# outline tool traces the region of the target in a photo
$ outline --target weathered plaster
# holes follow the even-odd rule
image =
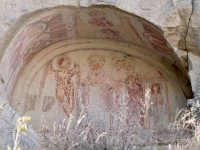
[[[14,38],[10,41],[4,40],[3,49],[7,48],[6,52],[2,60],[1,74],[6,86],[6,91],[10,89],[18,74],[22,67],[35,55],[41,50],[46,47],[56,42],[61,41],[66,39],[81,38],[88,38],[109,39],[133,44],[144,48],[158,55],[167,61],[171,63],[176,65],[187,77],[186,70],[182,66],[180,60],[172,48],[163,37],[162,32],[158,29],[152,24],[142,19],[124,12],[122,12],[117,9],[106,7],[92,7],[89,9],[83,8],[79,8],[63,7],[65,6],[52,9],[48,10],[48,9],[31,14],[28,14],[21,19],[16,24],[11,30],[16,32],[10,32],[10,35],[7,36],[7,39],[12,36]],[[18,32],[15,31],[19,28]]]
[[[5,99],[10,97],[11,92],[20,82],[24,82],[22,75],[25,68],[26,71],[28,62],[42,54],[41,50],[59,41],[69,39],[75,39],[75,42],[81,41],[84,38],[91,42],[91,38],[112,40],[116,42],[116,45],[120,43],[123,46],[131,47],[137,50],[141,51],[141,58],[145,58],[153,63],[153,58],[159,64],[169,78],[173,76],[170,82],[177,85],[177,94],[170,94],[174,105],[170,106],[172,110],[186,106],[181,100],[191,97],[190,84],[188,80],[188,74],[191,82],[195,100],[199,98],[199,69],[200,65],[199,60],[199,51],[200,47],[199,40],[199,12],[200,4],[198,0],[165,0],[161,1],[141,0],[82,0],[61,0],[57,1],[51,0],[15,0],[9,1],[5,0],[1,0],[0,5],[0,53],[1,67],[0,96]],[[89,11],[83,7],[89,7],[90,5],[92,9],[98,8],[101,12],[101,8],[106,14],[104,17],[105,24],[95,25],[98,19],[103,19],[100,17],[92,17],[88,15]],[[56,24],[60,26],[59,28],[66,32],[62,32],[63,37],[56,39],[59,32],[54,32],[54,23],[44,21],[49,15],[62,14],[60,18],[58,17]],[[101,33],[109,33],[105,27],[111,28],[115,36],[106,35]],[[89,48],[93,48],[101,47],[101,39]],[[153,38],[148,36],[153,34],[157,38]],[[142,23],[149,25],[150,29]],[[74,27],[66,26],[70,24]],[[40,29],[37,33],[37,27]],[[122,46],[121,49],[127,49]],[[120,48],[119,44],[116,49]],[[100,6],[92,6],[94,5],[102,5]],[[132,44],[137,46],[132,47]],[[64,17],[68,19],[63,20]],[[33,33],[28,35],[31,31]],[[187,69],[189,70],[187,76]],[[65,15],[69,15],[67,18]],[[139,17],[133,16],[138,15]],[[34,47],[36,45],[39,47]]]
[[[173,121],[177,109],[184,108],[187,100],[185,95],[191,94],[190,88],[185,86],[186,83],[182,73],[178,73],[177,69],[167,61],[163,61],[159,56],[151,54],[151,52],[141,47],[130,44],[108,40],[90,39],[85,39],[68,40],[57,43],[44,49],[31,59],[24,68],[17,80],[12,92],[12,96],[9,99],[10,103],[15,110],[20,113],[32,116],[32,122],[30,122],[38,133],[42,130],[39,121],[42,114],[47,121],[49,126],[55,121],[57,122],[69,117],[71,112],[77,119],[82,109],[87,115],[87,119],[99,122],[98,114],[104,116],[103,124],[97,132],[103,131],[108,132],[109,130],[114,131],[121,126],[111,118],[124,112],[123,117],[129,120],[124,127],[131,133],[134,126],[138,124],[148,132],[149,129],[155,130],[164,128],[169,123]],[[155,140],[147,141],[143,140],[138,144],[152,143],[156,142],[158,137],[160,142],[170,141],[165,133],[163,136],[155,137]],[[185,83],[182,87],[180,83]]]
[[[1,15],[0,20],[5,20],[1,22],[1,38],[7,30],[13,23],[17,19],[21,17],[21,16],[30,12],[33,12],[41,9],[54,7],[62,5],[68,6],[72,6],[81,7],[79,6],[87,7],[93,5],[111,5],[131,13],[142,17],[154,23],[164,30],[164,34],[165,33],[168,40],[172,45],[174,47],[178,47],[178,44],[184,37],[187,26],[192,9],[192,5],[190,0],[186,0],[179,2],[179,0],[171,1],[172,0],[156,1],[153,2],[149,0],[148,1],[144,0],[137,1],[127,0],[129,1],[119,0],[115,1],[109,0],[102,1],[84,0],[68,1],[62,0],[58,1],[46,0],[45,1],[41,0],[32,1],[28,0],[18,0],[10,1],[2,0],[0,5],[2,9],[0,13]],[[171,37],[170,36],[176,37],[170,41]]]

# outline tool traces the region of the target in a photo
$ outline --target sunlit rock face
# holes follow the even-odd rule
[[[63,119],[68,120],[71,114],[74,118],[74,121],[79,118],[82,113],[87,115],[82,121],[82,128],[87,127],[91,123],[96,125],[95,129],[92,133],[94,139],[103,132],[105,132],[112,137],[117,134],[121,139],[121,134],[125,135],[130,144],[134,144],[161,143],[170,141],[166,127],[169,123],[173,121],[176,111],[185,107],[187,98],[192,96],[191,89],[189,80],[185,70],[181,63],[179,58],[167,42],[159,29],[150,23],[140,18],[112,8],[71,8],[67,9],[59,8],[49,12],[44,12],[35,17],[22,28],[10,44],[2,60],[2,70],[1,74],[5,84],[5,90],[9,98],[9,101],[13,108],[20,114],[30,115],[33,119],[30,123],[39,134],[42,129],[40,122],[41,115],[44,117],[48,126],[52,126],[54,122],[62,123]],[[112,144],[112,139],[108,143]]]

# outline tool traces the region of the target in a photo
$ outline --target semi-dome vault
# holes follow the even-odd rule
[[[11,29],[12,33],[6,36],[13,39],[9,41],[5,39],[5,52],[1,59],[1,75],[7,96],[11,105],[18,113],[31,115],[33,119],[31,123],[36,131],[39,131],[39,123],[37,123],[42,114],[47,119],[49,124],[69,117],[71,113],[77,118],[82,110],[88,114],[88,118],[93,118],[96,122],[100,121],[99,114],[104,117],[104,122],[100,130],[107,130],[117,129],[116,119],[116,115],[121,117],[123,123],[132,131],[131,128],[134,124],[138,124],[145,129],[149,129],[159,125],[163,126],[172,121],[176,110],[186,107],[187,99],[192,96],[190,84],[186,70],[182,65],[179,58],[164,38],[161,31],[154,25],[141,18],[132,15],[114,8],[95,6],[97,7],[83,8],[59,7],[54,9],[41,11],[23,16]],[[161,141],[166,139],[159,137]]]

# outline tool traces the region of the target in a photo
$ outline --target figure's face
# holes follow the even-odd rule
[[[159,85],[155,84],[157,85],[153,85],[153,90],[155,94],[159,93]]]
[[[69,63],[68,59],[65,58],[64,60],[59,60],[63,62],[60,62],[60,67],[63,68],[67,67],[67,66]]]
[[[91,62],[93,70],[94,69],[98,69],[100,66],[100,61],[97,59],[92,59]]]
[[[130,61],[126,61],[124,64],[125,69],[129,71],[130,69],[131,71],[131,62]]]
[[[119,71],[121,69],[122,63],[119,59],[118,62],[117,60],[115,66],[117,71]]]

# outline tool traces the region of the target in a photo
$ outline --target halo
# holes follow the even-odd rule
[[[132,58],[124,58],[123,60],[124,64],[126,62],[131,62],[133,65],[134,61]]]
[[[160,91],[162,95],[163,85],[163,84],[158,82],[155,82],[151,83],[149,87],[150,87],[150,90],[153,85],[158,84],[160,87]]]
[[[123,58],[121,58],[118,56],[114,56],[111,60],[113,61],[111,63],[115,70],[116,68],[116,63],[121,62],[121,66],[123,62]]]
[[[101,65],[98,67],[102,68],[105,63],[105,59],[101,56],[97,54],[92,53],[88,58],[88,61],[87,59],[89,67],[92,69],[93,68],[91,62],[92,59],[98,58],[100,60],[99,64]]]
[[[59,63],[62,58],[69,60],[68,61],[68,65],[65,67],[68,68],[70,67],[72,63],[71,58],[66,54],[62,54],[64,55],[60,55],[57,57],[56,64],[58,68],[60,68]]]
[[[135,61],[131,58],[124,58],[123,60],[123,64],[125,68],[125,64],[128,62],[132,63],[131,64],[132,69],[135,63]]]

